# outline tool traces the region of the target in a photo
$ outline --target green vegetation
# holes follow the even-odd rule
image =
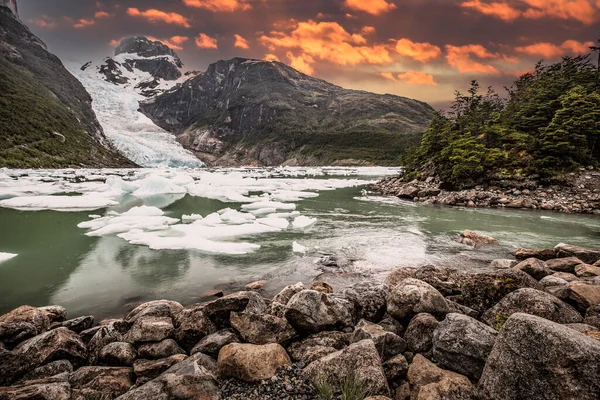
[[[127,163],[122,157],[102,146],[86,132],[84,127],[70,110],[32,74],[10,63],[4,59],[0,59],[0,167],[19,168],[52,168],[77,167],[95,165],[115,165]]]
[[[421,144],[406,161],[409,176],[418,177],[420,169],[426,164],[433,167],[441,179],[458,187],[470,187],[495,177],[506,178],[533,176],[548,181],[561,174],[582,166],[598,165],[600,161],[600,98],[597,69],[590,62],[590,56],[564,57],[560,62],[549,65],[538,63],[533,71],[519,77],[507,91],[507,98],[502,98],[490,88],[482,96],[478,82],[473,81],[467,94],[456,91],[455,100],[449,113],[438,112],[423,136]]]
[[[371,395],[367,382],[359,378],[354,371],[349,371],[340,389],[342,396],[342,400],[363,400]],[[335,389],[324,375],[320,375],[313,383],[319,397],[323,400],[333,400],[335,397]]]

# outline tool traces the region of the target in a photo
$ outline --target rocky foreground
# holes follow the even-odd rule
[[[560,184],[544,186],[533,180],[528,179],[510,180],[498,180],[485,185],[479,185],[471,189],[461,190],[453,190],[434,176],[421,179],[407,180],[404,176],[387,178],[373,186],[372,191],[388,196],[394,196],[426,204],[435,204],[455,206],[478,207],[492,207],[522,209],[539,209],[567,213],[580,213],[600,215],[600,172],[583,169],[575,173],[568,174]]]
[[[352,375],[373,399],[498,399],[600,399],[600,251],[561,244],[553,249],[539,250],[517,249],[514,260],[496,260],[486,269],[476,273],[441,267],[401,268],[392,272],[385,282],[364,282],[336,292],[325,282],[315,282],[310,288],[301,283],[286,287],[272,299],[265,299],[256,291],[238,292],[209,302],[187,306],[165,300],[143,303],[121,319],[105,320],[95,326],[92,315],[67,320],[67,311],[59,306],[40,307],[22,306],[0,317],[0,385],[0,399],[289,399],[322,399],[313,384],[325,382],[338,393]],[[478,246],[498,244],[493,239],[466,232],[463,243]]]

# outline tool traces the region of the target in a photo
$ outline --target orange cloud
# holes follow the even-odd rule
[[[108,43],[110,45],[108,46],[114,47],[118,46],[120,42],[119,40],[114,39],[112,40]]]
[[[497,74],[499,73],[498,69],[491,65],[480,62],[473,59],[474,56],[480,59],[495,59],[501,56],[498,54],[489,52],[486,48],[480,45],[472,45],[458,46],[446,45],[446,49],[447,53],[446,58],[449,65],[459,70],[460,73],[475,72],[489,74]]]
[[[150,22],[164,22],[168,24],[173,24],[182,26],[188,28],[192,27],[191,26],[187,18],[177,13],[172,12],[170,13],[162,11],[155,9],[150,9],[145,11],[141,11],[137,8],[127,8],[127,14],[134,17],[141,17],[146,19]]]
[[[295,23],[289,28],[292,32],[274,31],[260,37],[259,41],[273,52],[277,49],[293,50],[293,59],[302,58],[296,63],[313,64],[317,59],[341,65],[374,64],[381,64],[393,62],[387,47],[379,44],[370,46],[366,45],[367,41],[362,35],[349,33],[338,22],[317,22],[310,20],[306,22]],[[304,71],[309,71],[304,65]]]
[[[345,6],[355,11],[360,11],[368,13],[374,15],[379,15],[386,12],[397,8],[395,4],[389,3],[385,0],[345,0]]]
[[[190,37],[182,36],[174,36],[170,38],[163,39],[159,39],[148,35],[148,39],[155,41],[161,42],[169,47],[174,50],[183,50],[182,44],[188,41]]]
[[[568,40],[559,45],[545,42],[541,43],[538,43],[526,46],[516,47],[515,49],[517,52],[529,55],[541,56],[547,58],[555,58],[569,53],[574,54],[580,54],[589,52],[589,46],[593,46],[594,42],[587,42],[583,43],[575,40]]]
[[[234,36],[235,40],[234,47],[244,49],[248,49],[250,48],[248,42],[245,38],[238,34],[235,34]]]
[[[112,15],[104,11],[97,11],[94,16],[96,18],[101,19],[99,18],[104,18],[111,17]]]
[[[382,72],[378,74],[384,78],[392,81],[396,81],[396,79],[392,73],[390,72]]]
[[[88,20],[84,19],[80,19],[72,26],[75,28],[82,29],[80,28],[85,28],[89,26],[95,25],[95,20],[92,19]]]
[[[275,61],[279,62],[280,60],[276,55],[272,54],[266,54],[263,58],[264,61]]]
[[[441,49],[437,46],[433,45],[429,43],[416,43],[404,38],[397,41],[395,49],[398,54],[409,57],[421,62],[426,62],[438,58],[441,54]]]
[[[469,8],[474,9],[479,12],[485,15],[493,16],[506,21],[511,21],[521,16],[521,11],[514,8],[508,4],[499,2],[486,3],[482,3],[481,0],[474,0],[470,1],[462,2],[461,6],[465,8]]]
[[[57,23],[54,19],[55,18],[50,17],[47,15],[43,15],[39,18],[35,19],[28,19],[27,22],[31,24],[34,24],[41,28],[47,29],[51,29],[56,28],[58,24]]]
[[[438,86],[438,84],[434,79],[432,75],[422,72],[409,71],[398,75],[398,79],[405,81],[404,82],[409,85],[421,85]]]
[[[205,49],[218,49],[218,44],[216,39],[211,37],[204,33],[200,33],[198,37],[195,39],[195,43],[197,47]]]
[[[224,12],[245,11],[251,9],[252,7],[247,1],[243,0],[183,0],[184,4],[189,7],[202,8],[215,12]]]
[[[290,62],[290,66],[295,69],[310,76],[314,72],[314,68],[311,65],[314,64],[314,60],[311,56],[304,54],[299,56],[295,56],[292,52],[287,52],[286,56],[287,56]]]

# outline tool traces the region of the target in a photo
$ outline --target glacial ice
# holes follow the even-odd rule
[[[294,219],[294,220],[292,224],[293,228],[298,229],[303,229],[309,227],[313,225],[317,222],[317,219],[304,216],[299,216]]]
[[[85,234],[88,236],[102,236],[126,232],[137,229],[142,229],[151,231],[168,229],[168,226],[179,222],[180,219],[165,217],[164,212],[158,208],[147,206],[140,206],[134,207],[128,211],[121,214],[114,212],[108,213],[107,216],[86,221],[78,224],[78,228],[91,229]]]
[[[0,252],[0,263],[11,259],[17,256],[17,254],[2,252]]]
[[[153,174],[141,181],[139,189],[135,190],[132,194],[137,197],[147,197],[162,194],[179,194],[188,192],[186,189],[176,184],[170,180],[157,174]]]
[[[81,196],[31,196],[15,197],[0,201],[0,207],[10,208],[18,210],[29,211],[38,211],[45,210],[62,211],[66,212],[71,211],[89,211],[112,206],[118,205],[118,202],[108,198],[96,195],[83,195]]]
[[[294,253],[305,254],[307,250],[307,247],[304,246],[299,244],[298,242],[294,241],[292,244],[292,250]]]

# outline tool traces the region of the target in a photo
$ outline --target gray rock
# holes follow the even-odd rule
[[[356,326],[351,339],[352,344],[367,339],[371,339],[374,343],[383,362],[399,354],[403,353],[406,349],[406,342],[400,337],[394,333],[386,331],[383,327],[365,320],[361,320]]]
[[[60,326],[64,327],[73,331],[79,333],[86,330],[91,328],[94,323],[94,316],[84,316],[73,319],[62,322]]]
[[[19,385],[8,387],[0,387],[0,400],[29,400],[33,399],[46,400],[71,400],[71,389],[69,383],[60,379],[48,378],[43,380],[31,381]]]
[[[600,330],[597,328],[593,326],[583,323],[577,323],[573,324],[566,324],[564,325],[579,332],[596,340],[600,341]]]
[[[203,305],[190,307],[192,309],[197,308],[201,309],[206,316],[213,322],[217,329],[221,329],[230,328],[230,313],[244,311],[259,314],[266,312],[267,306],[263,298],[258,293],[251,291],[238,292],[212,301]]]
[[[498,240],[494,238],[468,230],[466,230],[460,234],[459,244],[460,243],[475,247],[490,246],[496,247],[499,246]]]
[[[78,369],[69,376],[69,382],[71,385],[73,399],[106,398],[115,398],[127,392],[135,384],[135,377],[132,368],[120,367],[87,366]]]
[[[325,330],[330,330],[341,329],[353,326],[352,312],[354,308],[352,304],[347,300],[342,299],[326,294],[311,290],[305,290],[296,294],[291,298],[286,307],[285,316],[292,327],[297,331],[301,333],[316,333]]]
[[[387,303],[386,300],[388,289],[387,285],[376,282],[359,282],[350,288],[343,290],[341,298],[342,297],[353,301],[355,305],[355,311],[358,318],[373,322],[378,322],[382,319],[386,312]]]
[[[352,372],[355,374],[356,378],[364,382],[369,389],[372,395],[380,394],[389,395],[389,388],[379,355],[372,340],[363,340],[352,344],[340,351],[330,354],[315,361],[306,367],[303,374],[308,380],[313,381],[324,376],[333,387],[341,387],[348,374]]]
[[[576,267],[575,268],[575,273],[577,277],[584,278],[594,278],[600,276],[600,267],[596,267],[592,265],[586,264],[581,264]]]
[[[562,243],[557,245],[554,249],[559,257],[576,257],[584,262],[589,264],[593,264],[600,260],[600,250],[587,249],[582,247],[565,244]]]
[[[177,315],[183,308],[181,304],[174,301],[162,300],[155,301],[151,301],[140,305],[133,310],[125,317],[125,322],[134,323],[137,319],[145,317],[164,317],[175,318]]]
[[[307,289],[305,285],[301,282],[295,283],[297,284],[287,286],[283,289],[273,298],[273,302],[276,302],[285,305],[287,305],[288,302],[295,294]]]
[[[329,331],[324,331],[313,335],[312,335],[302,340],[292,343],[287,349],[289,354],[293,360],[302,362],[308,364],[318,359],[342,349],[350,344],[351,334],[341,332]]]
[[[420,354],[417,354],[410,366],[408,372],[408,379],[411,389],[411,400],[427,400],[431,399],[448,400],[476,400],[475,389],[467,377],[453,372],[441,369]]]
[[[537,280],[540,280],[545,277],[553,274],[555,271],[550,270],[544,262],[534,258],[529,258],[521,262],[512,268],[514,269],[525,272]]]
[[[555,322],[564,324],[581,322],[583,319],[580,313],[569,305],[557,298],[545,292],[534,289],[525,288],[517,290],[507,295],[497,304],[483,314],[482,321],[498,330],[500,329],[509,316],[515,313],[524,313],[538,316]]]
[[[509,259],[496,259],[491,262],[490,265],[491,268],[502,269],[508,269],[512,268],[519,263],[517,261]]]
[[[418,187],[412,186],[404,186],[399,192],[398,190],[397,196],[401,198],[413,199],[417,196],[420,190]]]
[[[273,377],[279,369],[291,366],[291,360],[282,345],[276,344],[258,345],[233,343],[225,346],[220,350],[217,364],[218,374],[220,378],[225,378],[230,377],[250,382],[258,382]]]
[[[95,364],[99,356],[102,349],[107,345],[114,342],[122,342],[124,337],[120,324],[114,322],[101,326],[87,344],[89,353],[89,360],[91,364]]]
[[[87,329],[79,333],[80,336],[83,342],[87,345],[97,332],[101,329],[102,325],[97,325],[97,326]]]
[[[478,316],[478,312],[466,306],[457,303],[453,301],[446,298],[446,302],[447,302],[450,309],[450,312],[467,315],[473,318],[477,318]]]
[[[583,264],[583,261],[576,257],[567,257],[561,258],[551,259],[546,261],[546,265],[552,270],[559,272],[563,272],[572,273],[574,272],[574,268],[578,265]]]
[[[67,315],[67,311],[65,307],[60,306],[56,305],[40,307],[38,309],[46,315],[51,323],[54,322],[61,322],[66,320]]]
[[[540,280],[540,284],[544,286],[545,288],[552,287],[560,286],[564,286],[568,284],[568,281],[565,280],[559,277],[557,277],[553,275],[549,276],[547,276]]]
[[[99,359],[102,364],[112,366],[124,366],[129,367],[133,365],[133,363],[137,357],[137,352],[135,348],[132,344],[124,342],[112,342],[103,347],[99,354]]]
[[[420,313],[411,320],[404,334],[404,338],[407,344],[408,350],[415,353],[429,354],[432,349],[434,332],[437,328],[439,324],[436,318],[430,314],[424,313]]]
[[[405,320],[409,320],[415,315],[419,313],[429,313],[433,315],[442,316],[448,313],[450,310],[444,296],[432,286],[422,281],[415,279],[409,278],[402,281],[396,286],[392,288],[388,296],[387,305],[388,313],[395,318],[401,321]]]
[[[515,252],[515,258],[520,261],[525,260],[529,258],[535,258],[543,261],[547,261],[553,259],[557,257],[555,250],[551,249],[544,249],[540,250],[532,249],[518,248]]]
[[[421,280],[429,284],[435,288],[445,296],[460,294],[461,290],[461,282],[465,279],[465,274],[461,273],[457,270],[453,268],[439,267],[431,265],[427,265],[419,268],[400,268],[391,272],[386,279],[386,284],[391,288],[397,285],[403,280],[407,278],[412,278]]]
[[[445,320],[440,323],[434,333],[433,340],[433,356],[439,366],[459,373],[475,380],[479,379],[495,341],[497,333],[495,330],[472,318],[461,314],[448,314]]]
[[[174,365],[166,371],[156,378],[130,391],[118,399],[121,400],[149,400],[191,399],[210,400],[218,400],[219,396],[218,383],[215,377],[215,363],[211,358],[201,353],[197,353]]]
[[[160,359],[169,357],[178,354],[185,354],[185,350],[180,347],[173,339],[166,339],[159,342],[151,343],[147,343],[141,344],[138,348],[138,353],[140,358],[151,359]]]
[[[595,327],[599,329],[600,329],[600,304],[589,307],[586,312],[585,315],[584,323]]]
[[[204,337],[195,345],[191,351],[192,355],[199,352],[206,354],[216,359],[221,348],[228,344],[235,343],[239,343],[239,339],[233,331],[226,329],[214,333]]]
[[[533,399],[548,400],[570,399],[589,400],[600,398],[600,342],[562,325],[534,316],[520,313],[511,315],[500,332],[480,380],[480,385],[484,395],[491,400]]]
[[[579,312],[584,313],[591,307],[600,304],[600,286],[588,284],[581,282],[570,282],[565,286],[559,287],[557,291],[553,292],[554,295],[569,304],[575,307]]]
[[[13,352],[28,361],[32,369],[44,364],[60,359],[65,359],[71,361],[75,366],[84,364],[87,360],[87,349],[77,334],[65,328],[61,327],[34,337],[18,345]]]
[[[405,379],[408,371],[409,365],[406,359],[403,354],[398,354],[383,363],[383,367],[386,378],[389,382],[393,382]]]
[[[402,336],[404,333],[404,327],[397,321],[393,318],[391,317],[387,317],[382,320],[378,323],[384,330],[397,334],[398,336]]]
[[[65,360],[57,360],[41,366],[29,372],[22,377],[19,381],[30,381],[44,379],[54,377],[65,373],[69,374],[73,372],[73,366],[69,361]]]
[[[4,315],[0,316],[0,341],[10,348],[25,340],[42,333],[48,330],[50,326],[50,320],[48,317],[48,313],[36,308],[28,306],[22,306]]]
[[[268,314],[257,314],[245,312],[231,312],[231,325],[240,335],[243,341],[248,343],[255,344],[282,343],[287,341],[294,337],[296,333],[286,319],[281,318]]]
[[[186,350],[190,349],[201,339],[216,330],[213,324],[204,311],[203,306],[191,306],[191,307],[183,309],[177,316],[174,321],[175,329],[175,337],[178,343]]]
[[[136,383],[139,386],[151,380],[156,378],[174,365],[187,359],[187,355],[183,354],[178,354],[166,358],[155,360],[138,359],[133,364],[134,372],[137,378]]]
[[[133,325],[124,337],[124,341],[135,344],[142,342],[157,342],[172,337],[175,331],[171,317],[162,317],[144,316],[146,317],[136,319]]]

